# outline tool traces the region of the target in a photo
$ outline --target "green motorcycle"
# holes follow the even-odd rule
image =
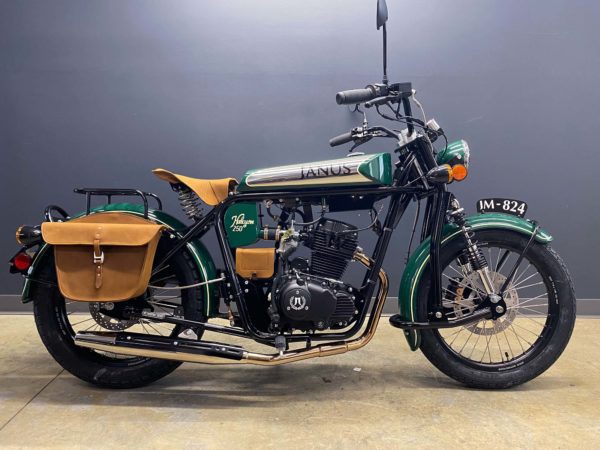
[[[338,92],[336,102],[363,114],[362,125],[330,140],[330,146],[352,143],[348,157],[247,171],[239,183],[233,179],[195,179],[157,168],[154,173],[171,185],[191,223],[187,225],[164,211],[157,195],[134,189],[75,189],[87,199],[84,211],[73,216],[54,204],[47,207],[42,225],[18,227],[16,238],[22,247],[10,262],[10,271],[25,276],[22,302],[33,302],[36,325],[44,345],[61,366],[84,381],[105,387],[130,388],[153,382],[175,370],[182,362],[275,365],[355,351],[369,343],[377,329],[388,293],[388,278],[382,266],[394,231],[411,202],[417,203],[411,242],[420,223],[420,243],[408,258],[398,293],[399,312],[389,318],[391,325],[402,330],[411,350],[420,349],[439,370],[469,387],[505,388],[526,382],[544,372],[557,360],[569,341],[575,323],[575,298],[572,280],[562,260],[550,246],[553,237],[536,222],[524,218],[527,206],[523,201],[496,198],[479,200],[476,215],[467,216],[448,186],[468,177],[470,150],[465,140],[448,143],[443,130],[434,119],[427,119],[410,82],[389,83],[386,71],[386,34],[387,6],[378,0],[377,28],[383,28],[383,81],[360,89]],[[203,340],[204,331],[255,341],[272,349],[264,353],[250,351],[241,345]],[[359,154],[353,150],[373,138],[390,139],[392,153]],[[219,267],[200,239],[214,229],[222,256]],[[332,213],[369,212],[369,221],[359,226],[333,218]],[[366,109],[406,128],[369,126]],[[359,245],[360,234],[373,231],[378,238],[369,256]],[[114,202],[120,196],[138,197],[139,203]],[[445,142],[438,151],[433,143]],[[421,111],[413,116],[413,104]],[[96,199],[107,199],[95,207]]]

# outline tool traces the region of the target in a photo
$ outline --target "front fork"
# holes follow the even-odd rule
[[[452,195],[443,192],[448,195],[447,208],[448,218],[454,222],[461,229],[466,245],[466,252],[458,258],[463,272],[466,272],[465,276],[469,273],[475,273],[479,280],[485,294],[484,303],[486,304],[480,306],[489,306],[492,313],[492,318],[498,318],[506,312],[506,305],[503,300],[503,296],[496,292],[487,261],[476,240],[473,232],[466,222],[465,217],[464,209],[460,207],[459,203]],[[434,260],[434,277],[438,280],[438,284],[433,283],[434,291],[439,294],[435,297],[440,299],[440,303],[435,312],[435,316],[438,320],[443,317],[442,308],[442,300],[443,296],[441,290],[441,270],[438,260],[437,264]],[[437,231],[434,225],[432,232],[432,239]],[[441,211],[438,210],[438,218]],[[439,256],[439,249],[437,249],[437,253]]]

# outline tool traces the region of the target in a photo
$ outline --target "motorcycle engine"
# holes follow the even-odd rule
[[[310,262],[303,258],[296,258],[286,264],[287,270],[280,278],[274,291],[274,301],[269,311],[272,320],[271,325],[274,330],[288,331],[292,329],[309,330],[319,330],[344,328],[353,322],[364,306],[364,300],[354,288],[340,280],[344,273],[358,244],[356,227],[342,222],[323,218],[312,228],[308,229],[303,242],[311,251]]]

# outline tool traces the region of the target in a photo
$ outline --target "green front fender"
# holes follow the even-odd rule
[[[216,268],[213,260],[209,252],[200,240],[193,240],[187,244],[187,248],[201,276],[201,281],[205,281],[216,278]],[[176,218],[162,211],[149,209],[148,214],[149,218],[163,225],[180,238],[184,236],[185,225]],[[142,205],[126,203],[113,203],[94,208],[92,212],[122,212],[140,216],[144,216],[144,209]],[[22,295],[22,302],[26,303],[32,300],[30,296],[31,278],[35,278],[38,268],[41,264],[45,253],[49,246],[43,245],[37,253],[24,284]],[[208,317],[213,317],[218,314],[219,298],[217,290],[214,284],[208,284],[204,286],[205,306],[205,312]]]
[[[430,238],[426,238],[413,253],[409,259],[405,268],[400,285],[398,298],[400,313],[403,321],[417,321],[417,288],[425,268],[430,258]],[[465,219],[472,230],[495,229],[505,229],[519,232],[530,237],[536,227],[532,222],[515,216],[498,213],[476,214]],[[460,230],[455,224],[445,224],[442,233],[442,246],[450,240],[463,236]],[[418,331],[411,330],[404,333],[412,350],[417,350],[420,345],[420,335]],[[543,229],[539,229],[535,239],[539,242],[546,243],[552,241],[552,236]]]

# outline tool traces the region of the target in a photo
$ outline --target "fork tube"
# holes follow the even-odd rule
[[[440,252],[442,232],[445,221],[446,212],[448,208],[450,198],[450,194],[443,185],[439,189],[436,195],[436,201],[434,213],[435,215],[431,234],[430,257],[432,270],[431,271],[431,295],[433,295],[435,312],[440,311],[442,307],[441,294],[441,277]]]

